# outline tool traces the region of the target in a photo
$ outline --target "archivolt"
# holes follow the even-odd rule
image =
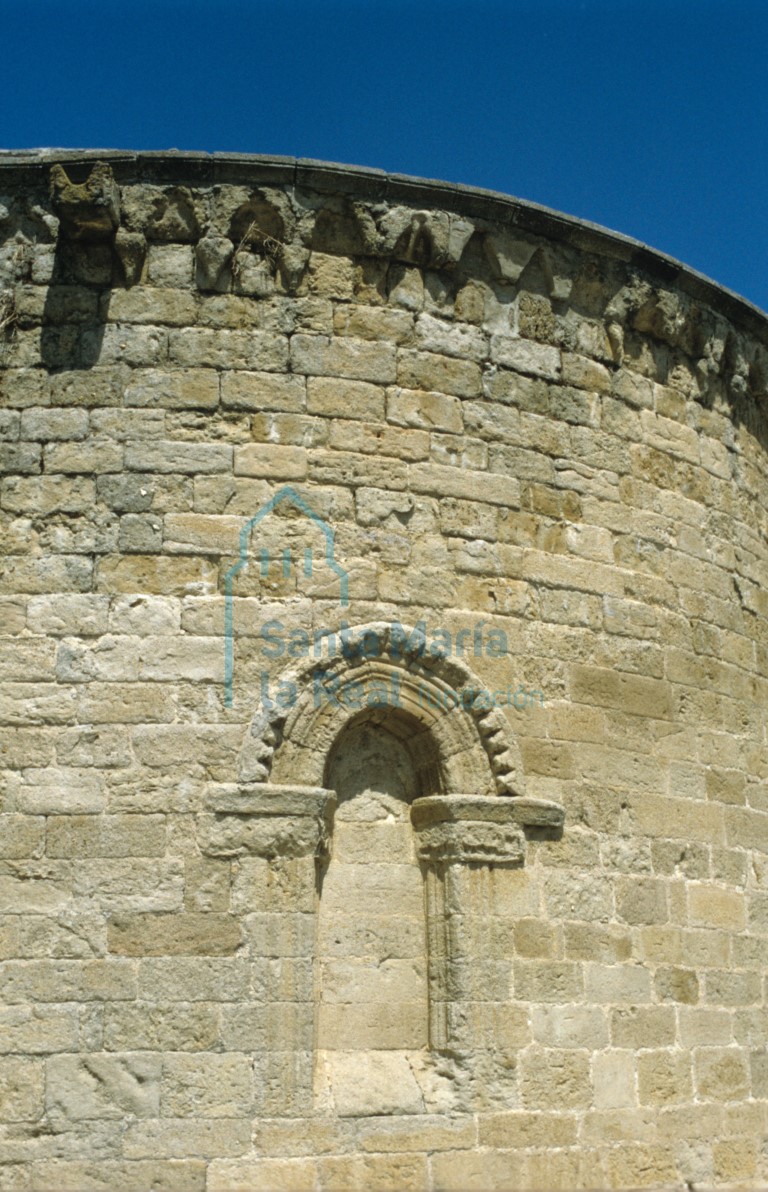
[[[427,653],[425,637],[417,631],[400,626],[396,642],[389,622],[376,622],[352,628],[348,637],[359,646],[329,658],[310,660],[281,676],[282,682],[294,684],[297,696],[290,707],[260,708],[249,727],[240,756],[240,781],[286,783],[320,787],[324,783],[327,760],[338,735],[353,720],[375,720],[408,742],[422,777],[423,793],[524,795],[524,779],[520,754],[505,716],[498,708],[485,706],[478,694],[484,686],[461,659]],[[388,693],[377,706],[358,707],[352,693],[370,689],[375,680]],[[375,634],[379,644],[375,656],[366,655],[359,643]]]

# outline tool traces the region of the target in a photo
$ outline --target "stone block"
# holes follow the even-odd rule
[[[364,381],[321,377],[310,377],[307,381],[307,409],[309,413],[330,418],[360,419],[366,421],[384,421],[385,397],[383,388]]]
[[[610,1013],[612,1045],[620,1048],[671,1047],[675,1044],[676,1034],[675,1011],[673,1007],[645,1006],[630,1005],[626,1007],[612,1009]]]
[[[96,582],[99,591],[118,594],[154,594],[165,596],[205,595],[213,593],[217,586],[218,572],[215,564],[208,559],[136,554],[126,557],[106,556],[99,561]]]
[[[127,443],[125,451],[125,466],[130,471],[153,473],[206,474],[230,471],[232,466],[232,447],[225,444],[202,444],[160,440],[141,443]]]
[[[124,1051],[130,1047],[147,1052],[178,1052],[193,1051],[208,1052],[216,1049],[220,1041],[219,1021],[220,1009],[219,1003],[154,1000],[168,996],[168,986],[152,992],[151,1001],[111,1002],[105,1006],[104,1025],[104,1046],[107,1051]]]
[[[413,338],[414,318],[406,311],[369,308],[363,305],[354,304],[337,305],[333,312],[333,330],[336,335],[350,336],[361,339],[382,340],[399,345],[411,345]]]
[[[570,1006],[548,1005],[532,1008],[532,1024],[534,1041],[544,1046],[563,1048],[587,1048],[596,1051],[608,1045],[608,1024],[606,1012],[602,1008],[587,1006]]]
[[[678,1051],[647,1050],[640,1053],[637,1057],[637,1080],[640,1105],[663,1105],[689,1102],[693,1095],[690,1056],[688,1052]]]
[[[86,960],[106,955],[106,922],[104,916],[94,911],[76,911],[66,908],[56,915],[30,915],[19,922],[19,940],[15,955],[29,959],[53,958]]]
[[[33,508],[40,516],[61,513],[73,514],[86,512],[93,506],[95,493],[93,480],[87,477],[44,476],[9,477],[3,482],[0,494],[0,507],[16,514]]]
[[[242,369],[251,372],[288,372],[288,337],[255,330],[215,330],[191,327],[171,331],[169,337],[169,355],[172,362],[183,367],[208,367],[218,369]]]
[[[306,382],[302,377],[288,376],[267,372],[255,372],[242,371],[221,373],[221,398],[223,407],[258,412],[267,411],[301,413],[306,407]]]
[[[396,381],[398,386],[404,389],[439,393],[467,398],[479,397],[482,390],[482,373],[477,363],[457,359],[451,356],[429,352],[399,349],[396,373],[384,379],[388,382]]]
[[[726,1046],[732,1042],[733,1038],[731,1013],[725,1009],[714,1009],[681,1007],[679,1011],[679,1025],[680,1041],[683,1047],[690,1048],[699,1045],[722,1045]]]
[[[389,384],[396,380],[395,349],[392,345],[347,337],[332,339],[326,336],[310,336],[296,333],[291,340],[291,368],[294,373],[320,377],[329,376],[371,382],[378,384]]]
[[[735,931],[743,930],[746,922],[745,897],[741,891],[731,890],[711,883],[690,883],[688,890],[688,902],[690,921],[692,925],[719,928]]]
[[[587,999],[599,1003],[621,1003],[633,1005],[651,1000],[650,973],[646,968],[636,964],[628,964],[612,967],[588,963],[585,967],[585,990]]]
[[[539,1002],[581,1001],[583,994],[583,976],[581,966],[573,963],[553,961],[527,961],[519,960],[514,963],[514,984],[515,998],[519,1000]]]
[[[415,1118],[409,1115],[397,1115],[367,1118],[359,1122],[356,1133],[362,1151],[387,1153],[455,1150],[472,1148],[477,1143],[477,1125],[472,1117],[422,1114]]]
[[[94,1053],[86,1056],[64,1055],[49,1058],[46,1063],[46,1108],[49,1113],[60,1114],[69,1120],[124,1118],[127,1114],[142,1118],[158,1116],[160,1108],[160,1083],[162,1064],[161,1057],[145,1053],[126,1053],[120,1054]]]
[[[661,1186],[674,1183],[676,1168],[672,1147],[625,1144],[611,1149],[606,1160],[608,1176],[614,1187],[623,1187],[636,1188]]]
[[[42,817],[26,815],[0,814],[0,859],[19,859],[30,858],[41,855],[44,846],[45,826],[45,819]]]
[[[729,1101],[745,1098],[748,1094],[749,1084],[748,1057],[740,1048],[701,1047],[693,1052],[695,1088],[698,1096],[706,1100]]]
[[[271,444],[255,444],[235,448],[234,469],[235,475],[240,475],[271,479],[277,481],[305,479],[307,475],[308,461],[306,449],[302,447],[286,446],[275,446]]]
[[[21,415],[20,436],[21,440],[35,440],[45,442],[53,440],[83,440],[88,432],[88,412],[82,409],[74,408],[67,409],[44,407],[32,407],[24,410]]]
[[[22,443],[0,443],[0,474],[16,475],[23,474],[33,474],[41,472],[42,448],[36,443],[30,442]]]
[[[762,990],[759,972],[750,972],[713,969],[705,973],[705,1000],[710,1003],[728,1006],[753,1004],[762,1002]]]
[[[222,956],[235,954],[242,943],[239,921],[230,915],[185,913],[177,912],[170,914],[147,913],[116,915],[110,918],[108,930],[109,950],[114,954],[130,956],[211,955]]]
[[[313,1192],[317,1187],[317,1164],[313,1159],[299,1158],[283,1159],[277,1158],[221,1159],[216,1158],[209,1164],[206,1186],[207,1192],[253,1192],[254,1188],[267,1188],[272,1192]]]
[[[385,1051],[369,1050],[350,1051],[334,1050],[321,1052],[320,1062],[324,1070],[324,1078],[329,1084],[335,1112],[342,1117],[379,1116],[383,1114],[420,1113],[423,1109],[422,1093],[405,1052],[398,1050]]]
[[[162,1188],[163,1192],[204,1192],[206,1185],[206,1164],[201,1160],[154,1160],[140,1161],[107,1159],[92,1161],[69,1159],[49,1159],[35,1165],[32,1188],[43,1190],[54,1187],[61,1192],[108,1192],[118,1186],[122,1192],[142,1192],[151,1187]],[[91,1127],[88,1137],[93,1138],[95,1132]]]
[[[0,1060],[0,1118],[5,1123],[29,1121],[37,1121],[43,1116],[45,1080],[44,1061],[26,1056],[3,1056]]]
[[[41,558],[31,558],[11,557],[5,560],[0,559],[0,595],[7,593],[23,593],[38,594],[50,592],[54,588],[58,593],[90,591],[93,585],[94,564],[91,559],[75,555],[60,555]]]
[[[520,1057],[520,1090],[523,1107],[527,1109],[561,1111],[586,1108],[592,1103],[592,1092],[589,1067],[589,1054],[585,1051],[565,1051],[537,1047],[526,1050]]]
[[[539,344],[526,339],[513,337],[499,334],[491,335],[490,346],[490,357],[493,363],[524,374],[553,381],[558,380],[561,373],[561,356],[558,348],[544,344]]]
[[[181,1002],[228,1002],[247,998],[249,990],[249,972],[247,962],[240,958],[176,957],[146,959],[139,961],[138,984],[139,997],[146,1001]]]
[[[179,369],[172,372],[157,370],[137,370],[133,372],[131,381],[125,391],[124,399],[126,406],[168,409],[190,409],[213,410],[219,405],[219,377],[215,371],[203,369]]]
[[[180,908],[183,896],[183,866],[180,860],[133,857],[129,860],[107,858],[83,859],[77,867],[73,867],[73,887],[76,895],[88,898],[105,910],[112,912],[126,911],[166,911]]]
[[[520,1171],[521,1164],[519,1153],[511,1149],[492,1151],[486,1150],[474,1152],[456,1151],[446,1151],[434,1156],[431,1163],[434,1185],[441,1192],[486,1192],[490,1189],[502,1189],[514,1186],[515,1173]]]
[[[629,714],[661,719],[672,719],[671,689],[667,683],[640,675],[621,674],[611,670],[581,665],[575,665],[571,672],[571,696],[575,701],[620,710]]]
[[[205,1159],[235,1157],[246,1154],[250,1150],[251,1136],[251,1119],[229,1119],[199,1117],[192,1121],[186,1118],[144,1119],[128,1124],[124,1141],[124,1153],[127,1159],[153,1159],[164,1158],[177,1159],[200,1158]]]
[[[594,1055],[592,1059],[592,1080],[594,1091],[594,1105],[597,1110],[610,1110],[634,1107],[637,1103],[635,1060],[634,1052],[627,1050],[605,1050]]]
[[[47,827],[46,854],[51,857],[82,859],[88,857],[162,856],[165,852],[167,838],[166,817],[158,815],[102,815],[98,816],[66,815],[49,816]]]
[[[211,1054],[201,1055],[186,1054],[170,1055],[163,1061],[161,1097],[164,1116],[180,1118],[231,1118],[247,1117],[252,1114],[254,1097],[252,1061],[246,1054],[227,1053],[222,1055]]]
[[[410,1002],[399,1000],[392,1003],[387,1002],[320,1004],[317,1031],[318,1045],[324,1048],[357,1053],[363,1048],[368,1047],[383,1051],[405,1047],[417,1049],[427,1044],[427,1020],[424,1001]]]
[[[668,919],[667,893],[665,883],[656,879],[646,878],[628,878],[619,880],[617,892],[617,912],[620,919],[632,925],[654,924],[665,923]]]
[[[14,810],[33,815],[94,814],[105,811],[106,797],[104,777],[92,768],[52,766],[39,769],[31,768],[24,771],[24,781],[17,787],[14,799]]]

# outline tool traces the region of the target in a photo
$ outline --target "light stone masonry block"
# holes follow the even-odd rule
[[[173,1001],[157,1000],[153,997],[150,1001],[120,1002],[109,1003],[105,1008],[104,1031],[104,1046],[107,1051],[123,1051],[130,1047],[151,1052],[211,1051],[219,1045],[219,1003]]]
[[[451,356],[400,349],[398,356],[396,375],[384,379],[396,382],[398,386],[410,390],[435,391],[445,394],[468,398],[479,397],[481,392],[481,370],[476,363],[457,359]]]
[[[22,413],[20,427],[20,438],[47,442],[53,440],[81,440],[86,437],[88,430],[88,413],[81,409],[68,409],[36,408],[26,408]]]
[[[363,420],[382,421],[384,416],[385,402],[384,393],[380,387],[364,381],[342,380],[323,377],[308,377],[307,382],[307,409],[310,413],[327,417],[359,418]]]
[[[222,444],[194,444],[175,441],[157,441],[139,445],[130,443],[126,446],[125,457],[126,468],[131,471],[190,474],[207,474],[230,470],[232,462],[232,448]]]
[[[213,1153],[224,1158],[242,1156],[250,1150],[251,1128],[250,1119],[229,1119],[196,1117],[193,1122],[186,1118],[144,1119],[130,1124],[125,1133],[124,1152],[127,1159],[153,1159],[157,1158],[184,1159],[190,1157],[206,1159]]]
[[[159,1059],[142,1053],[121,1055],[95,1054],[86,1057],[74,1056],[51,1057],[46,1063],[46,1107],[49,1113],[61,1113],[69,1120],[122,1118],[127,1114],[136,1117],[157,1117],[159,1106],[161,1064]]]
[[[44,470],[49,473],[77,474],[75,473],[96,474],[121,473],[123,467],[124,453],[122,446],[107,439],[91,439],[80,442],[53,443],[44,447]]]
[[[42,1116],[44,1111],[44,1099],[45,1077],[44,1064],[42,1060],[18,1056],[5,1056],[0,1059],[0,1114],[4,1122],[38,1121]]]
[[[163,1115],[172,1118],[204,1117],[228,1119],[247,1116],[252,1112],[254,1091],[252,1064],[249,1056],[232,1053],[222,1055],[170,1055],[163,1064],[162,1075],[161,1100]]]
[[[395,351],[394,346],[346,337],[334,340],[326,336],[310,336],[298,334],[291,338],[291,367],[293,372],[318,377],[331,376],[387,384],[396,381]]]
[[[175,288],[163,288],[156,286],[135,286],[128,290],[114,289],[103,304],[103,317],[111,322],[126,323],[149,323],[161,325],[183,326],[195,320],[197,304],[194,295]],[[156,271],[150,256],[150,266],[154,275]]]
[[[210,370],[198,369],[180,369],[172,372],[157,370],[137,370],[133,373],[131,382],[124,391],[125,406],[174,409],[196,409],[211,410],[216,409],[219,399],[219,376]]]
[[[308,467],[307,451],[302,447],[278,446],[255,444],[235,448],[234,465],[234,475],[251,476],[279,481],[306,479]]]
[[[38,515],[50,515],[56,513],[83,513],[93,506],[95,493],[93,480],[89,478],[73,478],[61,476],[36,476],[22,478],[10,477],[3,481],[0,491],[0,507],[11,512],[22,512],[26,509],[34,509]]]
[[[305,381],[300,377],[282,375],[269,372],[250,372],[242,371],[233,373],[225,372],[220,375],[221,397],[223,407],[257,412],[268,411],[299,413],[304,410],[307,402]]]

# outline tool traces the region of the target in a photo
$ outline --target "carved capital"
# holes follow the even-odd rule
[[[474,863],[501,865],[521,864],[524,860],[525,844],[522,830],[516,825],[505,825],[469,821],[464,823],[442,823],[423,828],[419,833],[417,848],[419,859],[433,864]]]
[[[333,792],[321,788],[264,784],[254,784],[229,792],[218,792],[210,796],[198,823],[198,840],[203,853],[210,856],[225,857],[247,854],[267,859],[321,856],[326,854],[336,796]]]
[[[455,794],[432,796],[415,800],[411,809],[411,819],[417,834],[419,859],[431,863],[449,863],[464,862],[513,865],[522,863],[525,855],[524,826],[559,828],[564,820],[563,809],[557,805],[541,800]]]

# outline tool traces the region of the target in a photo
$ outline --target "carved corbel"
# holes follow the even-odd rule
[[[496,280],[502,284],[516,284],[538,247],[535,243],[524,241],[503,230],[491,232],[484,237],[484,250]]]
[[[62,166],[55,163],[50,172],[51,201],[65,235],[75,241],[103,242],[113,240],[120,218],[120,199],[119,190],[110,166],[97,161],[86,181],[81,184],[73,183]]]

